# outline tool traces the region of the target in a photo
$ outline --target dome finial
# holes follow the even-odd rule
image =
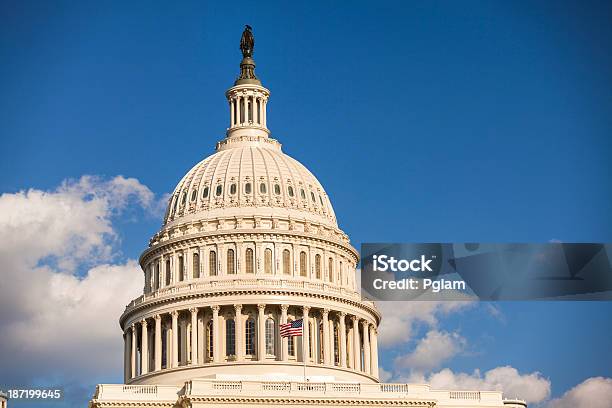
[[[240,47],[243,57],[240,66],[240,74],[237,80],[235,81],[235,85],[246,84],[254,84],[261,85],[261,83],[255,74],[255,62],[253,59],[253,54],[255,42],[251,25],[245,25],[245,28],[242,34],[240,42]]]

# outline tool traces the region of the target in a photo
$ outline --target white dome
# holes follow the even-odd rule
[[[232,140],[232,145],[226,139],[218,144],[218,151],[195,165],[179,182],[170,198],[164,222],[168,227],[187,222],[229,217],[254,216],[275,217],[319,224],[334,228],[338,228],[331,203],[324,189],[312,173],[296,160],[282,152],[279,143],[272,139],[250,138],[248,142]]]

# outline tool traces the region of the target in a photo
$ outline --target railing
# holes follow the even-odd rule
[[[227,288],[248,288],[275,287],[282,288],[299,289],[318,292],[322,294],[331,294],[338,295],[344,298],[358,301],[362,299],[359,293],[340,286],[328,283],[323,283],[300,280],[277,279],[271,278],[239,278],[221,279],[217,278],[205,280],[200,279],[184,282],[159,289],[156,291],[141,295],[130,302],[127,306],[129,308],[134,307],[149,300],[162,298],[166,296],[173,296],[184,293],[189,293],[195,291],[203,291]],[[365,302],[369,304],[373,302]]]
[[[410,399],[422,401],[432,401],[439,405],[460,406],[503,406],[502,393],[498,391],[453,391],[431,390],[427,384],[413,384],[375,383],[369,384],[345,382],[311,382],[235,380],[214,380],[200,379],[188,381],[185,387],[153,385],[111,385],[103,384],[98,386],[94,398],[99,401],[144,401],[148,400],[163,401],[176,401],[179,395],[191,396],[212,395],[255,396],[310,397],[341,397],[346,398],[357,397],[361,398]]]
[[[449,398],[452,399],[475,400],[480,400],[480,392],[478,391],[449,391]]]

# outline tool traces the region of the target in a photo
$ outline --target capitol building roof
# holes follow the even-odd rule
[[[279,217],[305,220],[337,228],[336,220],[330,199],[316,177],[302,164],[282,152],[280,143],[262,136],[241,136],[235,141],[219,143],[217,152],[198,163],[183,177],[174,190],[166,212],[165,223],[170,225],[188,221],[216,218],[220,216],[241,216],[246,214],[275,215]],[[239,139],[252,139],[241,143]]]

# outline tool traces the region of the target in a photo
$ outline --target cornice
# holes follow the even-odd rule
[[[287,296],[295,299],[295,303],[299,303],[300,297],[313,298],[345,304],[367,312],[374,316],[377,324],[380,322],[381,315],[374,305],[370,305],[362,301],[345,299],[337,296],[309,291],[301,291],[293,289],[267,288],[255,289],[256,288],[233,289],[224,288],[222,291],[216,291],[198,292],[192,291],[161,298],[152,298],[132,307],[131,309],[126,308],[118,321],[123,329],[126,322],[131,316],[140,314],[148,309],[156,306],[169,305],[187,300],[202,299],[207,299],[216,300],[215,304],[219,304],[219,300],[229,296],[228,305],[232,305],[236,303],[234,296],[254,295],[275,296]],[[275,301],[269,304],[279,304],[286,303],[284,300],[280,302]]]
[[[269,229],[250,229],[238,230],[234,229],[232,230],[221,230],[191,233],[185,236],[171,238],[165,241],[159,242],[144,250],[139,259],[140,265],[143,265],[146,258],[163,254],[164,251],[170,251],[192,246],[215,237],[241,237],[246,240],[247,239],[259,240],[264,239],[268,236],[273,237],[273,236],[305,239],[310,241],[324,243],[343,250],[351,254],[356,265],[359,261],[359,253],[350,243],[323,236],[300,231]]]

